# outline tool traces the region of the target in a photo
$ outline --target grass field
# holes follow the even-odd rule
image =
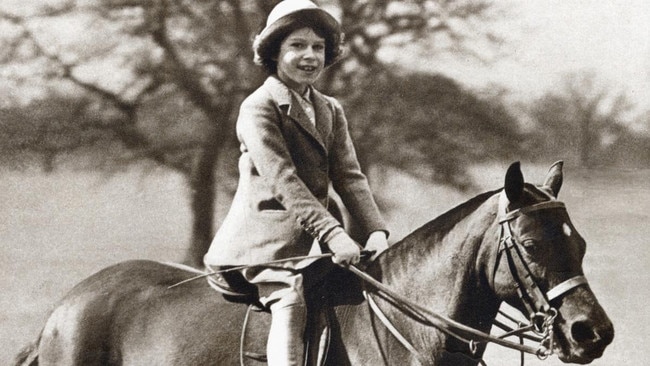
[[[112,176],[89,173],[58,173],[43,175],[37,172],[3,172],[0,179],[0,365],[8,365],[21,347],[36,337],[48,313],[58,299],[77,282],[104,267],[122,260],[140,258],[170,261],[180,261],[189,235],[189,214],[184,183],[180,177],[160,171],[144,173],[133,170]],[[614,343],[594,365],[643,365],[649,355],[644,336],[650,334],[650,312],[645,310],[646,300],[650,295],[650,256],[646,247],[650,232],[650,171],[594,170],[566,167],[565,183],[559,197],[566,202],[575,225],[589,244],[584,266],[592,287],[617,329]],[[506,166],[497,164],[471,169],[481,188],[472,192],[460,193],[445,187],[431,187],[404,177],[384,179],[380,188],[382,199],[390,209],[386,213],[394,238],[399,238],[446,210],[480,192],[501,186]],[[487,365],[518,365],[518,354],[491,345],[486,356]],[[543,179],[546,167],[523,165],[527,181],[538,183]],[[531,356],[526,359],[527,365],[561,365],[555,357],[542,363]]]

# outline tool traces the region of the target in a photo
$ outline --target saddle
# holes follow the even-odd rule
[[[361,281],[350,272],[332,263],[331,259],[325,258],[315,262],[306,268],[305,281],[307,308],[307,327],[305,333],[305,366],[321,366],[325,364],[332,339],[337,334],[334,310],[334,306],[349,304],[358,304],[364,301]],[[238,271],[219,273],[208,278],[208,283],[228,301],[244,304],[248,306],[242,328],[240,348],[240,358],[242,366],[257,366],[266,365],[266,346],[271,320],[271,312],[261,304],[256,286],[249,284]]]

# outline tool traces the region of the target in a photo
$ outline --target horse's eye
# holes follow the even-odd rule
[[[535,248],[537,243],[537,241],[533,239],[524,239],[523,241],[522,239],[521,245],[527,250],[531,250]]]

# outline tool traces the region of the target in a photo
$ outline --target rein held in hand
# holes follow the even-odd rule
[[[550,301],[561,296],[570,290],[587,283],[585,276],[573,277],[543,294],[534,281],[518,249],[519,244],[512,235],[509,222],[529,212],[546,209],[564,209],[564,203],[553,200],[539,203],[521,209],[506,213],[505,207],[500,207],[499,223],[501,228],[499,244],[498,258],[504,251],[508,257],[509,268],[518,283],[520,295],[529,312],[530,324],[526,325],[518,322],[519,328],[513,329],[495,319],[494,324],[507,332],[498,337],[478,330],[436,313],[412,302],[354,265],[347,267],[354,274],[378,291],[372,293],[364,289],[364,294],[373,312],[404,347],[408,349],[422,365],[426,365],[424,358],[415,348],[392,324],[378,307],[372,296],[377,295],[421,323],[435,328],[469,345],[470,353],[475,354],[478,343],[492,343],[521,352],[521,362],[523,366],[523,353],[534,354],[540,359],[545,359],[553,353],[553,323],[558,311],[549,305]],[[233,267],[219,271],[208,272],[182,281],[168,287],[170,289],[198,279],[221,273],[258,266],[270,265],[294,261],[332,257],[332,253],[288,258],[262,263]],[[523,338],[539,342],[537,348],[523,344]],[[509,341],[503,338],[516,335],[520,337],[520,343]],[[524,333],[533,331],[533,336]],[[485,365],[484,360],[479,360],[480,364]]]

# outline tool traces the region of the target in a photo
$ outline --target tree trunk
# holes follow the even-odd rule
[[[189,180],[191,192],[192,230],[190,244],[186,253],[184,263],[192,266],[199,267],[203,267],[203,257],[207,251],[213,238],[214,232],[213,228],[216,197],[215,166],[221,151],[222,145],[221,139],[213,139],[206,142],[201,150],[191,173]]]

